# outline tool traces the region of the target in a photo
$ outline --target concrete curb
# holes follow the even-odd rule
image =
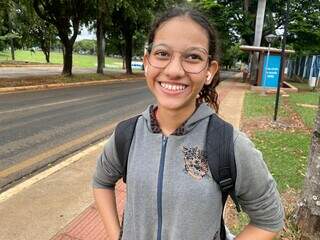
[[[132,81],[143,80],[146,78],[144,77],[138,77],[136,78],[127,78],[117,79],[103,80],[89,81],[83,82],[67,83],[49,84],[37,85],[29,86],[9,87],[0,88],[0,93],[17,92],[15,91],[33,90],[50,89],[59,88],[63,88],[79,86],[97,85],[102,84],[109,84],[114,83],[128,81]]]
[[[276,94],[277,90],[277,88],[265,88],[262,86],[251,86],[250,89],[255,92],[269,94]],[[288,87],[281,87],[280,89],[280,93],[282,94],[294,92],[298,92],[298,89],[291,84],[289,84],[289,83],[285,81],[282,83]]]

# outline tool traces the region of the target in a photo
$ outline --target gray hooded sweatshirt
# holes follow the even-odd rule
[[[183,126],[183,134],[165,136],[160,132],[155,132],[150,113],[153,106],[149,106],[138,120],[128,158],[127,179],[127,191],[122,240],[220,240],[220,226],[222,207],[221,193],[218,185],[212,178],[205,156],[204,150],[206,133],[209,117],[213,113],[212,109],[205,104],[201,104]],[[284,213],[276,185],[263,160],[261,152],[256,149],[251,141],[241,132],[234,130],[234,146],[237,174],[235,190],[242,208],[249,216],[251,224],[268,231],[279,231],[283,227]],[[115,184],[122,176],[123,169],[120,164],[115,147],[114,135],[112,135],[104,148],[103,152],[97,161],[96,171],[93,178],[93,188],[114,188]]]

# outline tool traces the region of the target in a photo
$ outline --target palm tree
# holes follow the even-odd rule
[[[301,239],[308,240],[316,239],[320,239],[320,179],[320,114],[320,96],[319,98],[318,112],[315,123],[315,129],[313,133],[310,152],[308,166],[302,195],[303,197],[299,205],[297,221],[300,228],[302,236]]]

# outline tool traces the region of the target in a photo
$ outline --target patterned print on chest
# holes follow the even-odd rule
[[[182,151],[184,155],[185,170],[189,175],[198,180],[201,180],[208,172],[208,164],[206,155],[204,150],[199,149],[198,147],[190,147],[190,148],[183,146],[183,150]]]

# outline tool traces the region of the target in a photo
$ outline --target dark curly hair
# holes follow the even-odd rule
[[[175,7],[168,10],[158,17],[154,22],[149,33],[148,40],[148,45],[152,44],[156,33],[160,25],[169,20],[176,17],[184,17],[182,16],[188,17],[195,22],[201,26],[202,28],[206,30],[208,36],[209,44],[209,53],[210,57],[209,60],[209,65],[212,60],[219,61],[218,54],[218,39],[216,31],[214,27],[212,26],[204,15],[198,11],[193,9],[182,7]],[[219,70],[215,75],[210,85],[204,85],[197,99],[197,104],[204,102],[208,103],[217,113],[219,109],[218,96],[216,89],[220,81],[219,74]]]

